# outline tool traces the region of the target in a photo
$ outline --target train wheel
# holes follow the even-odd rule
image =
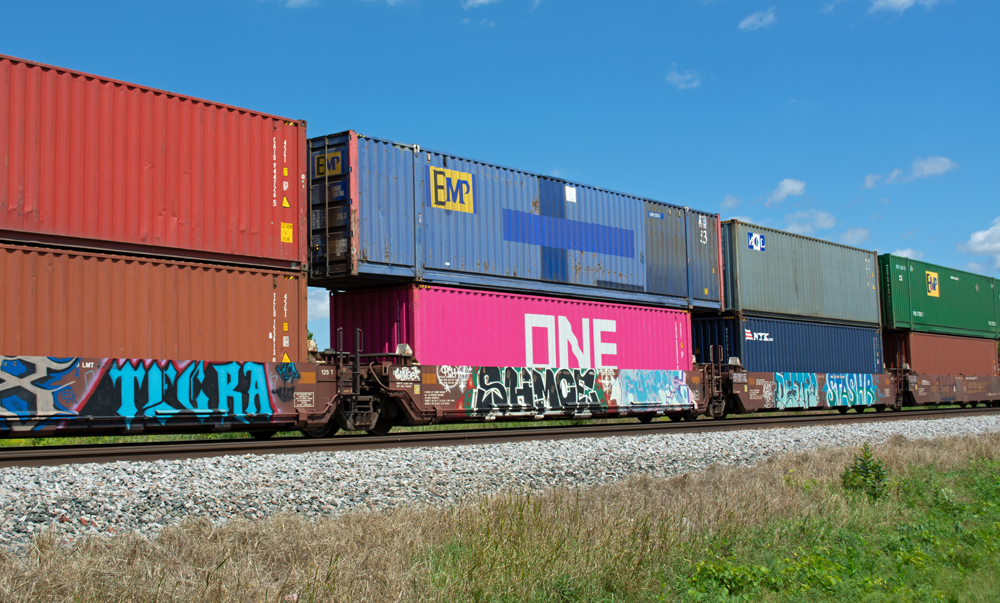
[[[699,413],[695,412],[690,412],[683,415],[682,416],[683,420],[688,421],[695,421],[698,419]]]
[[[969,405],[973,408],[977,408],[978,404],[978,402],[970,402]]]
[[[249,435],[255,440],[267,440],[274,436],[277,432],[277,430],[268,430],[266,431],[258,431],[250,432]]]
[[[638,416],[637,418],[640,423],[646,424],[651,423],[655,416],[651,415],[644,415],[642,416]]]
[[[683,419],[683,415],[679,414],[670,414],[668,416],[671,421],[677,422],[682,420]]]
[[[391,402],[383,401],[380,414],[378,419],[372,428],[366,431],[369,435],[383,436],[389,433],[396,423],[396,418],[399,412],[399,410],[395,403]]]
[[[848,412],[849,408],[847,407],[838,407],[837,409],[840,414],[845,414]]]
[[[881,413],[885,411],[885,405],[875,405],[874,408],[876,412],[877,413]]]
[[[306,428],[301,430],[301,433],[307,437],[312,438],[324,438],[331,437],[339,431],[340,427],[336,420],[332,418],[327,423],[313,427]]]
[[[853,408],[855,409],[855,411],[859,414],[865,412],[866,408],[865,406],[857,406]]]

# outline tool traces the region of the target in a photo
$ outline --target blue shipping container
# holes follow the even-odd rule
[[[392,142],[345,132],[310,140],[311,217],[311,284],[334,289],[350,289],[392,282],[422,281],[427,283],[587,297],[686,307],[720,308],[722,285],[719,216],[663,203]]]
[[[723,346],[723,361],[737,356],[748,372],[852,373],[883,374],[882,346],[880,329],[875,328],[752,317],[723,316],[710,318],[699,318],[692,321],[693,346],[696,362],[709,362],[709,345]]]

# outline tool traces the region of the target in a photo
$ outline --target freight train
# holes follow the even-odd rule
[[[881,410],[932,404],[1000,405],[996,342],[1000,290],[993,279],[737,222],[721,222],[718,215],[346,131],[306,140],[306,123],[7,57],[0,59],[0,283],[0,354],[0,437],[239,431],[263,438],[287,429],[322,438],[343,430],[385,434],[397,425],[614,418],[691,420],[698,417],[786,410]],[[308,355],[305,338],[307,283],[331,290],[331,349]]]

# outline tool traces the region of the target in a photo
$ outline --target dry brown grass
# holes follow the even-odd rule
[[[788,455],[749,469],[719,469],[667,479],[640,477],[612,486],[574,490],[559,490],[532,496],[511,494],[470,502],[448,510],[422,509],[354,513],[313,523],[297,516],[283,516],[260,522],[234,521],[215,528],[208,521],[192,519],[151,541],[133,535],[84,539],[71,548],[60,546],[52,536],[42,536],[27,555],[0,554],[0,599],[7,601],[285,601],[298,594],[298,601],[339,601],[468,600],[483,589],[514,600],[545,587],[545,580],[577,584],[583,576],[607,589],[625,588],[640,592],[656,577],[653,566],[676,553],[679,542],[713,531],[758,525],[775,516],[797,517],[832,512],[848,516],[867,503],[844,496],[826,485],[838,482],[840,470],[852,460],[855,449],[838,449]],[[911,442],[898,436],[876,452],[897,474],[914,465],[935,465],[944,471],[965,465],[970,458],[1000,459],[1000,435]]]

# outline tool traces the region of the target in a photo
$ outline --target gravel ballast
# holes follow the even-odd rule
[[[0,546],[15,551],[31,543],[32,536],[51,526],[66,544],[86,534],[114,534],[134,530],[148,537],[188,516],[207,517],[217,522],[236,517],[262,519],[276,513],[291,512],[317,518],[350,510],[383,509],[412,504],[449,505],[467,497],[511,491],[606,484],[643,474],[661,477],[703,470],[711,465],[750,466],[774,455],[826,447],[855,446],[867,441],[878,445],[894,435],[923,439],[1000,432],[999,416],[685,434],[674,434],[362,451],[322,452],[292,455],[232,456],[200,459],[0,469]]]

